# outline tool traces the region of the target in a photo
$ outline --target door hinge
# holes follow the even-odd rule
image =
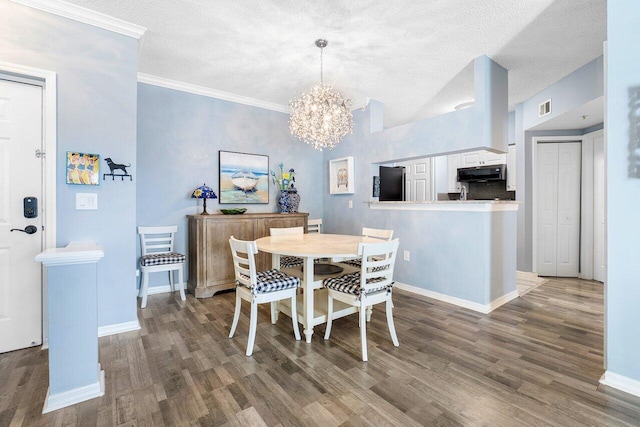
[[[38,158],[45,158],[46,156],[46,152],[39,149],[36,149],[35,152],[35,157]]]

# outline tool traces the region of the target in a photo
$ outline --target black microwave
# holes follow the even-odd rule
[[[506,165],[502,164],[503,165],[482,166],[467,168],[461,168],[457,169],[457,182],[481,182],[505,180],[506,178]]]

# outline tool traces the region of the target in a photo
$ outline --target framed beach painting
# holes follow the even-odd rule
[[[350,156],[347,157],[330,160],[329,164],[330,188],[330,194],[354,194],[354,158]]]
[[[263,155],[224,151],[219,150],[219,204],[269,204],[269,156]]]

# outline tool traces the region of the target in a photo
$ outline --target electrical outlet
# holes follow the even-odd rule
[[[348,201],[348,206],[349,208],[353,208],[353,201],[351,200]]]
[[[403,260],[408,262],[409,260],[410,262],[410,252],[405,250],[403,254]]]

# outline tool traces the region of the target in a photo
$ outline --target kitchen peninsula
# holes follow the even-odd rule
[[[477,200],[463,201],[452,200],[429,202],[370,202],[370,209],[384,215],[387,223],[392,224],[396,222],[404,224],[403,229],[410,230],[411,236],[400,236],[401,249],[396,266],[396,287],[478,311],[486,314],[517,296],[516,282],[517,220],[518,202]]]

